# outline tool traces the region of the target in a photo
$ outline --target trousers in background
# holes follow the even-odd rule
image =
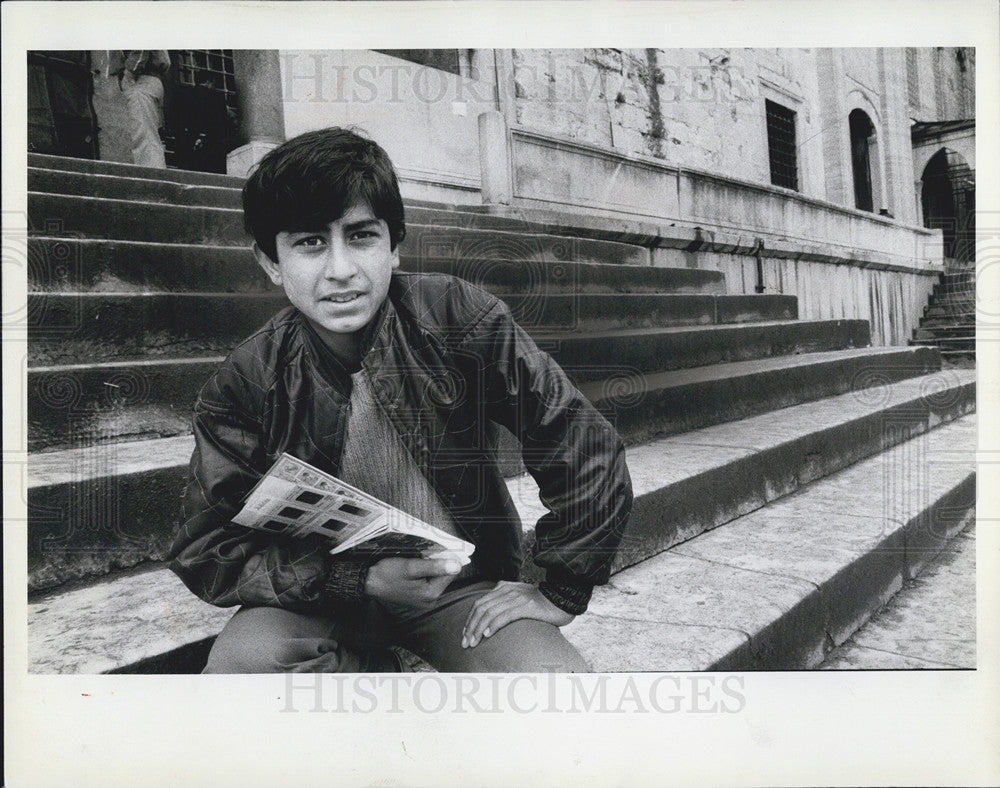
[[[164,146],[158,131],[164,124],[162,104],[164,92],[161,80],[156,76],[144,74],[134,78],[128,71],[122,77],[122,89],[125,94],[128,107],[129,126],[133,163],[137,165],[162,169],[166,167]]]

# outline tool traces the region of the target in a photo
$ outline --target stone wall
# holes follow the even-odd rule
[[[969,119],[975,118],[975,49],[971,47],[925,47],[913,49],[911,56],[916,60],[917,101],[911,103],[911,111],[913,119],[924,122]]]
[[[807,50],[685,49],[595,49],[573,50],[532,49],[513,51],[516,123],[631,155],[647,156],[689,167],[717,172],[752,181],[770,183],[763,96],[799,111],[800,163],[806,175],[800,187],[806,193],[822,196],[821,146],[813,141],[819,131],[812,54]]]

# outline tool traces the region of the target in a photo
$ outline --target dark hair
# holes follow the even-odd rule
[[[243,189],[244,225],[263,252],[277,263],[276,233],[317,230],[338,219],[355,203],[367,203],[376,217],[387,222],[392,250],[405,238],[404,209],[395,172],[387,154],[378,144],[348,129],[333,127],[302,134],[286,142],[266,155],[249,177]]]

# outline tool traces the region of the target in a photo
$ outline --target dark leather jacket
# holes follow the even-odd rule
[[[476,545],[474,559],[479,576],[499,580],[519,577],[520,522],[497,465],[493,422],[504,425],[521,440],[523,462],[540,487],[542,501],[550,511],[537,522],[533,561],[546,572],[540,590],[560,608],[577,614],[586,608],[593,586],[605,581],[633,501],[622,440],[551,359],[516,325],[504,303],[482,290],[448,275],[395,273],[387,299],[368,328],[363,365],[379,403],[455,521],[461,535]],[[196,595],[215,605],[265,605],[316,611],[363,594],[363,564],[330,555],[318,542],[278,537],[230,523],[247,492],[283,451],[336,475],[339,470],[351,388],[350,371],[339,364],[298,311],[289,307],[237,347],[204,386],[196,403],[193,426],[196,444],[183,503],[185,518],[170,552],[170,566]]]

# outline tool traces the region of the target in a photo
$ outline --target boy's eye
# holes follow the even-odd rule
[[[312,247],[322,245],[325,241],[320,235],[312,235],[311,236],[307,236],[297,239],[293,242],[293,246],[300,247]]]
[[[359,230],[354,232],[350,235],[351,240],[365,240],[379,237],[379,233],[377,231],[367,230]]]

